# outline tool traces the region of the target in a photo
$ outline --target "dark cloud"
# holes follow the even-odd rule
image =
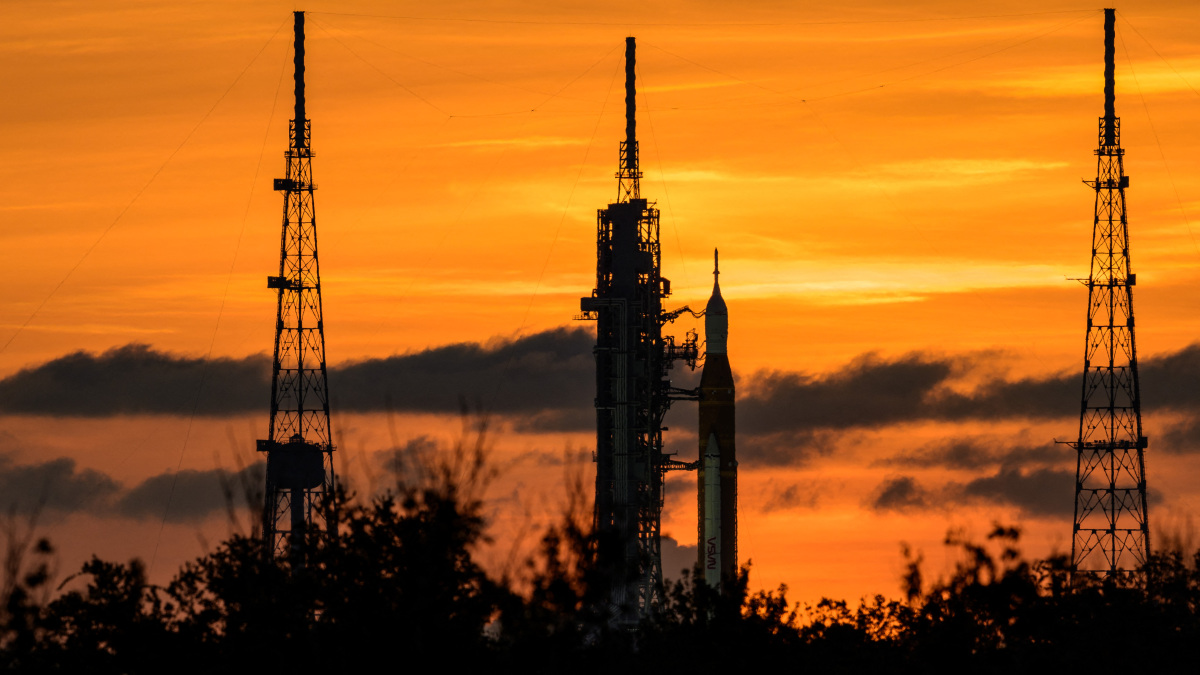
[[[927,416],[925,398],[946,381],[955,370],[953,361],[921,354],[911,354],[895,360],[886,360],[873,355],[862,356],[840,370],[821,377],[789,372],[761,372],[753,376],[738,404],[739,427],[756,433],[768,433],[826,428],[873,427]]]
[[[15,465],[9,456],[0,456],[0,508],[21,513],[33,513],[44,510],[55,511],[91,511],[104,504],[119,491],[120,485],[105,474],[89,469],[78,469],[73,459],[60,458],[38,464]]]
[[[660,539],[661,549],[662,571],[665,579],[670,580],[680,579],[682,570],[692,570],[698,562],[698,553],[696,545],[681,545],[672,537],[664,534]]]
[[[591,464],[593,452],[588,449],[565,448],[560,450],[551,451],[534,449],[528,450],[517,455],[510,460],[512,464],[529,463],[545,467],[580,466]]]
[[[843,430],[853,428],[876,428],[897,423],[931,420],[944,421],[1065,418],[1078,413],[1078,376],[1060,375],[1011,381],[994,379],[965,394],[951,387],[959,377],[980,367],[970,356],[948,357],[917,353],[889,360],[873,355],[860,357],[841,369],[821,376],[798,373],[766,372],[755,374],[738,403],[739,429],[752,434],[790,434],[803,442],[803,434],[815,430]]]
[[[1194,344],[1174,353],[1161,355],[1139,362],[1139,372],[1140,388],[1144,410],[1156,411],[1167,410],[1194,413],[1200,412],[1200,389],[1195,385],[1200,377],[1200,344]]]
[[[205,471],[185,470],[153,476],[122,494],[113,504],[113,509],[117,514],[138,519],[164,519],[174,523],[200,521],[214,513],[247,507],[244,486],[262,486],[265,479],[265,463],[258,462],[237,473],[219,469]]]
[[[912,468],[945,468],[957,470],[976,470],[996,466],[1058,465],[1074,457],[1074,451],[1067,445],[1050,442],[1038,445],[1024,444],[1005,446],[990,438],[960,438],[932,442],[915,449],[902,451],[894,456],[875,461],[873,465]]]
[[[192,522],[201,520],[216,512],[225,511],[232,502],[238,508],[244,507],[248,496],[255,492],[261,493],[264,465],[260,462],[236,473],[220,469],[209,471],[183,471],[154,476],[128,490],[107,474],[95,470],[78,468],[73,460],[65,457],[34,464],[17,465],[7,456],[0,456],[0,508],[14,510],[20,513],[50,512],[87,513],[98,515],[114,514],[139,519],[166,517],[170,522]]]
[[[664,453],[680,461],[694,461],[698,454],[698,442],[694,430],[688,429],[688,433],[674,433],[664,434],[664,444],[663,449]]]
[[[966,483],[949,483],[937,489],[926,489],[913,477],[904,475],[886,478],[871,495],[867,505],[878,511],[941,510],[958,505],[996,505],[1017,507],[1030,516],[1058,518],[1072,513],[1074,506],[1074,470],[1043,468],[1026,471],[1012,467],[1002,467],[993,474],[976,478]]]
[[[739,432],[736,451],[739,462],[759,466],[804,466],[814,459],[832,454],[836,447],[838,440],[844,437],[844,431],[810,430],[764,434],[757,434],[752,430],[746,430],[739,419]]]
[[[329,376],[332,402],[340,410],[371,411],[458,412],[463,402],[478,403],[488,412],[528,416],[530,423],[563,426],[563,418],[591,408],[595,385],[592,335],[585,329],[558,328],[511,340],[503,340],[486,343],[461,343],[438,347],[408,354],[344,364],[332,369]],[[585,420],[576,414],[572,423],[581,425]],[[594,426],[594,417],[585,421]]]
[[[1156,438],[1152,438],[1150,445],[1154,450],[1176,455],[1200,453],[1200,417],[1193,417],[1165,427],[1161,433]]]
[[[978,354],[950,357],[928,353],[913,353],[890,359],[868,353],[825,375],[770,370],[739,378],[740,397],[738,403],[739,455],[753,463],[791,466],[828,451],[833,438],[850,429],[872,429],[912,421],[1025,420],[1070,419],[1078,414],[1081,375],[1073,371],[1015,380],[993,378],[964,393],[960,382],[990,365],[992,356]],[[481,343],[463,342],[385,358],[339,364],[328,371],[334,410],[457,413],[464,403],[507,418],[517,431],[581,431],[594,428],[595,375],[590,330],[562,327],[522,337]],[[127,413],[220,415],[264,411],[269,398],[269,364],[266,356],[208,359],[171,355],[143,345],[131,345],[99,354],[78,352],[23,370],[0,381],[0,412],[84,416],[104,416]],[[1141,361],[1140,368],[1143,398],[1147,411],[1169,411],[1200,415],[1200,344]],[[688,429],[694,422],[694,408],[681,404],[667,416],[671,425]],[[671,372],[675,386],[693,388],[699,373],[683,368]],[[1169,440],[1182,442],[1185,428]],[[690,450],[679,457],[695,457]]]
[[[398,484],[413,485],[421,484],[435,468],[438,458],[452,451],[436,438],[429,435],[422,434],[408,439],[399,445],[369,454],[369,465],[365,467],[368,473],[368,480],[376,492],[394,490]]]
[[[1078,416],[1082,374],[1074,371],[1012,380],[993,378],[964,393],[952,387],[960,376],[978,370],[986,356],[945,357],[917,352],[891,360],[872,355],[861,356],[839,370],[820,376],[799,373],[763,372],[752,377],[738,403],[739,429],[751,434],[802,433],[816,429],[874,428],[907,421],[1026,420],[1069,419]],[[1193,384],[1200,379],[1200,343],[1175,352],[1144,359],[1138,365],[1144,412],[1171,411],[1200,415],[1200,389]],[[1172,441],[1183,440],[1178,434]]]
[[[157,351],[146,345],[131,344],[98,354],[79,351],[18,372],[0,381],[0,412],[92,417],[125,414],[187,414],[220,415],[267,408],[270,400],[270,360],[261,354],[239,359],[222,358],[208,359],[179,356]]]
[[[329,369],[332,407],[343,411],[460,412],[464,404],[481,406],[484,411],[514,416],[524,430],[573,430],[594,427],[593,404],[595,381],[591,334],[583,328],[559,328],[511,340],[453,344],[406,354],[342,364]],[[92,417],[122,414],[185,414],[218,415],[264,411],[269,403],[270,361],[262,354],[241,359],[187,357],[157,351],[146,345],[134,344],[97,354],[81,351],[32,367],[0,380],[0,412]]]
[[[869,500],[869,506],[876,511],[899,511],[922,510],[930,507],[930,497],[926,490],[911,476],[895,476],[887,479],[879,485]]]
[[[1082,388],[1082,372],[1071,371],[1051,376],[1010,381],[993,380],[982,385],[969,395],[933,396],[930,417],[944,419],[1045,419],[1078,417]],[[1159,355],[1139,361],[1139,385],[1144,413],[1169,411],[1200,414],[1200,389],[1194,385],[1200,377],[1200,344],[1192,344],[1176,352]]]
[[[1072,514],[1074,509],[1075,471],[1043,468],[1025,472],[1015,468],[1002,468],[994,475],[975,479],[962,486],[960,494],[964,501],[983,501],[1006,505],[1016,506],[1033,516],[1062,516]]]
[[[570,432],[594,429],[596,424],[596,413],[594,408],[590,405],[586,407],[578,407],[570,409],[550,410],[544,410],[533,414],[513,415],[513,430],[519,432]]]
[[[673,503],[677,503],[676,499],[689,499],[695,503],[697,496],[697,473],[690,471],[675,471],[667,474],[663,484],[664,496]]]
[[[799,509],[817,509],[819,490],[812,484],[794,484],[782,489],[773,488],[767,493],[767,497],[762,507],[763,512]]]
[[[1056,419],[1078,417],[1082,374],[1066,373],[1043,378],[1027,378],[1014,381],[992,380],[984,383],[968,395],[949,391],[935,392],[925,397],[926,410],[922,417],[947,421],[1021,419]]]

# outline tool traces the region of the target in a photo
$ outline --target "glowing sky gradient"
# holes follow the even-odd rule
[[[178,355],[243,358],[270,349],[274,298],[263,281],[278,265],[280,202],[269,181],[282,171],[290,107],[291,10],[309,11],[307,73],[330,363],[385,357],[452,343],[510,339],[568,324],[594,283],[594,211],[615,198],[623,37],[637,35],[643,191],[662,211],[664,263],[678,305],[702,306],[710,290],[712,248],[720,246],[733,368],[747,388],[767,371],[833,374],[868,352],[886,360],[915,352],[969,359],[964,388],[999,377],[1051,376],[1080,368],[1086,293],[1072,278],[1086,276],[1093,195],[1079,180],[1094,175],[1097,118],[1102,112],[1102,11],[1081,2],[853,2],[818,6],[785,2],[514,3],[278,2],[11,2],[0,20],[0,219],[0,378],[77,350],[97,352],[135,342]],[[742,464],[741,553],[753,559],[755,585],[789,584],[799,598],[899,592],[900,540],[915,544],[937,570],[945,561],[939,541],[949,526],[982,533],[994,519],[1024,524],[1030,553],[1069,547],[1069,518],[989,501],[939,506],[937,496],[998,469],[900,466],[890,459],[948,439],[971,438],[1002,447],[1071,438],[1078,420],[1060,420],[913,421],[827,434],[783,465]],[[1117,98],[1126,160],[1140,355],[1178,352],[1200,336],[1200,131],[1200,6],[1173,1],[1118,5]],[[267,427],[263,412],[222,418],[157,415],[106,417],[0,415],[0,447],[9,468],[65,458],[127,486],[181,469],[237,468]],[[85,553],[154,559],[156,578],[228,532],[223,512],[182,524],[152,513],[88,513],[65,507],[42,518],[71,569]],[[499,418],[494,439],[501,474],[493,488],[497,527],[514,531],[558,508],[564,471],[590,472],[588,432],[521,432]],[[458,421],[434,414],[334,412],[346,474],[365,485],[381,451],[420,437],[455,438]],[[1186,534],[1200,510],[1195,451],[1154,452],[1164,428],[1187,417],[1146,408],[1152,527]],[[695,498],[673,478],[663,528],[684,545],[694,543]],[[925,506],[890,510],[871,507],[887,480],[914,476],[929,493]],[[694,408],[673,412],[671,440],[686,448]]]

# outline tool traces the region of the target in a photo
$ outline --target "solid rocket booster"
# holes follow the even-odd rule
[[[728,311],[720,292],[718,260],[714,251],[714,289],[706,308],[705,321],[706,355],[700,386],[699,415],[698,517],[698,562],[708,585],[717,588],[723,579],[733,577],[738,569],[736,544],[737,534],[737,465],[735,449],[735,388],[727,353]]]
[[[701,472],[701,498],[703,505],[700,511],[701,544],[699,552],[706,583],[714,587],[719,585],[723,570],[721,526],[720,445],[715,433],[710,433],[706,453],[702,455]]]

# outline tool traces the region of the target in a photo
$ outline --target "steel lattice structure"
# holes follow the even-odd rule
[[[1131,272],[1125,190],[1129,183],[1123,167],[1124,152],[1120,145],[1120,119],[1115,115],[1114,54],[1115,11],[1105,9],[1105,115],[1100,120],[1097,179],[1088,183],[1096,192],[1090,275],[1086,281],[1089,298],[1079,437],[1073,445],[1078,452],[1072,556],[1073,569],[1116,573],[1144,564],[1149,548],[1144,452],[1148,442],[1142,428],[1132,292],[1137,277]]]
[[[636,132],[635,39],[626,39],[626,140],[621,143],[617,201],[598,211],[597,252],[597,283],[592,295],[581,300],[582,318],[596,320],[597,425],[596,478],[594,525],[598,540],[597,558],[609,582],[609,611],[617,625],[632,626],[661,602],[662,586],[660,536],[664,471],[690,467],[663,454],[662,421],[673,399],[695,399],[698,393],[672,388],[667,375],[675,359],[685,359],[694,366],[698,350],[694,333],[678,347],[672,337],[663,337],[662,328],[685,310],[664,313],[662,303],[670,294],[670,281],[662,277],[658,210],[641,195]]]
[[[275,333],[269,439],[258,441],[258,450],[267,453],[267,470],[262,531],[271,557],[291,556],[301,562],[303,547],[310,536],[332,535],[334,528],[330,499],[335,483],[327,376],[312,174],[311,125],[305,114],[304,65],[304,12],[295,12],[295,116],[290,125],[286,178],[274,180],[275,189],[284,193],[284,202],[279,275],[268,278],[268,288],[277,289],[277,317]]]

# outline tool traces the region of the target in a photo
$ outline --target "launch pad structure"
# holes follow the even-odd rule
[[[312,536],[334,536],[335,528],[331,499],[335,484],[320,279],[312,174],[311,123],[306,117],[304,75],[304,12],[295,11],[295,112],[290,124],[286,177],[274,180],[274,188],[285,195],[278,276],[268,276],[267,287],[277,291],[277,315],[274,340],[269,437],[258,441],[257,449],[268,456],[261,532],[270,558],[290,558],[295,565],[303,565],[305,544]]]
[[[1120,118],[1115,115],[1114,41],[1115,35],[1115,10],[1105,8],[1105,111],[1099,122],[1097,178],[1086,183],[1096,191],[1090,274],[1085,281],[1089,294],[1079,437],[1072,445],[1077,452],[1077,466],[1071,564],[1073,570],[1089,570],[1113,574],[1130,571],[1145,563],[1150,547],[1144,455],[1148,438],[1143,434],[1132,293],[1137,277],[1131,272],[1125,191],[1130,182],[1123,169],[1124,152],[1120,143]]]
[[[590,296],[581,299],[582,318],[596,320],[596,366],[597,466],[594,520],[599,570],[606,581],[607,610],[614,625],[633,627],[662,601],[663,583],[660,537],[666,471],[698,469],[705,458],[689,463],[674,460],[663,451],[663,420],[673,401],[702,399],[702,390],[673,387],[668,375],[677,360],[695,368],[698,360],[698,335],[690,330],[681,342],[662,332],[665,325],[691,309],[663,310],[663,300],[671,295],[670,281],[662,275],[659,212],[640,192],[639,144],[636,135],[636,75],[635,38],[626,38],[626,136],[620,144],[617,200],[597,212],[597,285]],[[269,434],[256,447],[268,456],[262,530],[267,556],[303,566],[306,548],[316,537],[336,537],[332,498],[335,482],[314,195],[312,172],[311,123],[306,116],[304,77],[304,12],[295,12],[295,113],[290,125],[286,177],[274,180],[274,188],[284,194],[279,273],[266,281],[277,294]],[[719,389],[728,406],[719,405],[722,424],[707,447],[732,461],[732,380],[726,359]],[[708,499],[724,511],[736,508],[736,484],[726,479],[736,462],[712,460],[708,480],[733,486],[734,492],[709,490]],[[733,546],[722,546],[721,568],[737,564]],[[734,519],[720,519],[730,524],[724,539],[735,535]],[[707,328],[727,335],[725,312],[720,310],[722,329]],[[725,307],[714,284],[714,301]]]
[[[663,585],[660,534],[665,472],[695,467],[672,459],[663,452],[663,420],[673,400],[697,400],[698,391],[673,388],[667,374],[677,359],[695,366],[698,357],[697,336],[693,331],[677,346],[674,337],[663,335],[663,327],[688,310],[664,311],[663,300],[672,294],[669,280],[662,276],[659,211],[641,195],[636,129],[636,74],[635,37],[626,38],[626,138],[620,143],[617,200],[597,212],[597,281],[591,296],[581,298],[581,318],[596,320],[596,399],[597,430],[594,529],[597,539],[597,562],[607,583],[608,612],[616,625],[633,626],[661,602]]]

